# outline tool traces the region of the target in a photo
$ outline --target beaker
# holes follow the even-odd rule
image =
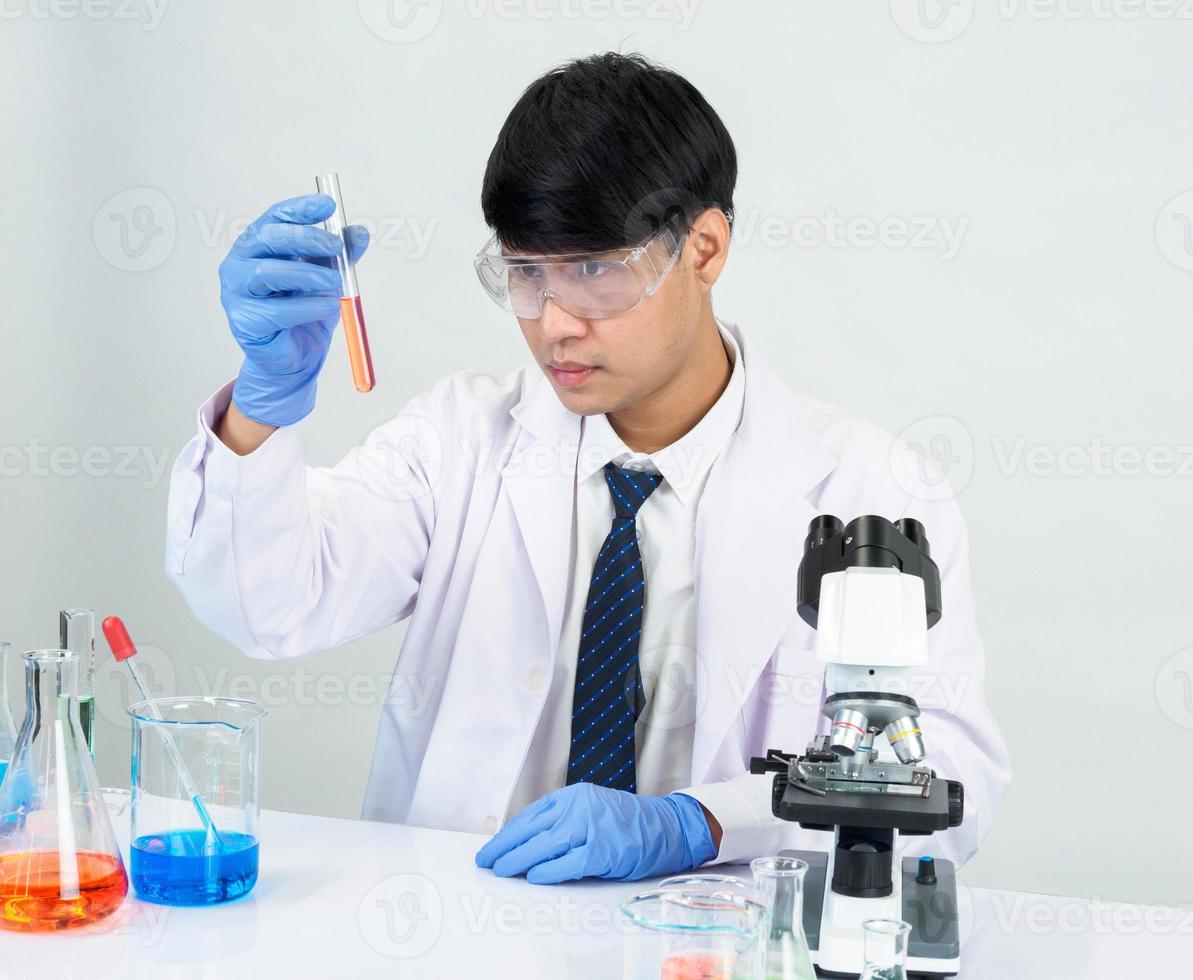
[[[20,931],[50,931],[86,925],[110,914],[123,902],[129,884],[79,719],[77,697],[79,657],[67,650],[37,650],[25,652],[26,714],[5,779],[0,787],[0,927]]]
[[[0,784],[3,783],[4,775],[12,756],[16,741],[16,732],[9,706],[7,682],[8,656],[11,645],[8,641],[0,641]]]
[[[781,856],[755,858],[751,863],[756,898],[766,906],[771,914],[766,942],[766,980],[815,980],[816,976],[803,926],[803,886],[808,867],[807,863],[795,857]]]
[[[907,947],[911,926],[904,921],[893,919],[871,919],[863,921],[863,931],[865,967],[860,980],[907,980],[906,967]]]
[[[624,944],[624,979],[629,980],[763,980],[763,944],[768,918],[767,908],[753,898],[729,892],[656,890],[629,897],[618,908],[628,926]]]
[[[268,713],[265,706],[255,701],[208,697],[180,697],[137,702],[128,709],[133,722],[131,847],[130,862],[133,885],[139,899],[166,905],[205,905],[231,900],[250,893],[258,877],[259,761],[260,720]],[[198,805],[186,788],[187,778],[178,771],[180,759],[202,804]],[[205,828],[202,815],[208,815],[214,831]]]

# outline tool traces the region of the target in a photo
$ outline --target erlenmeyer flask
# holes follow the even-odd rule
[[[8,654],[12,644],[0,640],[0,784],[2,784],[6,770],[12,757],[16,740],[16,733],[8,701],[7,684]]]
[[[79,657],[66,650],[37,650],[24,653],[26,684],[26,713],[6,777],[0,788],[0,928],[21,931],[49,931],[86,925],[106,916],[120,906],[127,892],[128,879],[79,720],[77,697]]]
[[[863,922],[865,968],[859,980],[907,980],[906,963],[908,938],[911,928],[908,923],[893,919],[871,919]]]
[[[794,857],[777,856],[757,858],[751,862],[755,895],[771,912],[764,975],[767,980],[815,980],[816,976],[803,926],[803,893],[804,877],[808,869],[807,863]]]

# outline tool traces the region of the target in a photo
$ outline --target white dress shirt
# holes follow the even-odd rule
[[[696,605],[694,583],[696,513],[712,464],[735,432],[741,420],[745,385],[744,364],[733,336],[717,324],[733,368],[727,386],[707,413],[681,439],[649,455],[630,450],[612,428],[605,413],[582,418],[575,482],[576,509],[571,546],[571,569],[567,604],[550,689],[506,817],[565,784],[569,758],[574,684],[583,618],[595,558],[611,528],[615,510],[602,470],[607,463],[662,475],[664,479],[638,511],[636,532],[645,580],[643,617],[638,655],[646,705],[635,726],[637,793],[660,796],[690,785],[696,702]]]

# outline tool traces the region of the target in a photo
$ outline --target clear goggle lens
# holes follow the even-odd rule
[[[541,316],[544,302],[549,298],[574,316],[593,319],[613,316],[630,311],[646,297],[654,293],[676,261],[684,237],[668,227],[640,246],[601,253],[585,253],[577,255],[503,256],[495,235],[474,261],[478,276],[487,293],[502,308],[518,317],[535,319]]]

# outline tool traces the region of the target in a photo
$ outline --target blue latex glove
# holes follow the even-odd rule
[[[234,337],[246,356],[233,389],[232,400],[246,417],[273,427],[295,423],[314,408],[317,377],[327,355],[332,334],[339,319],[340,277],[328,259],[341,251],[340,238],[312,225],[327,219],[335,209],[331,196],[309,193],[274,204],[241,234],[220,267],[221,299]],[[347,226],[349,260],[355,262],[368,246],[369,235],[362,226]]]
[[[506,878],[525,873],[528,882],[550,884],[585,877],[607,878],[627,881],[691,869],[714,857],[717,851],[703,809],[696,799],[679,793],[658,797],[645,797],[588,783],[577,783],[555,791],[523,809],[476,854],[476,864]]]

